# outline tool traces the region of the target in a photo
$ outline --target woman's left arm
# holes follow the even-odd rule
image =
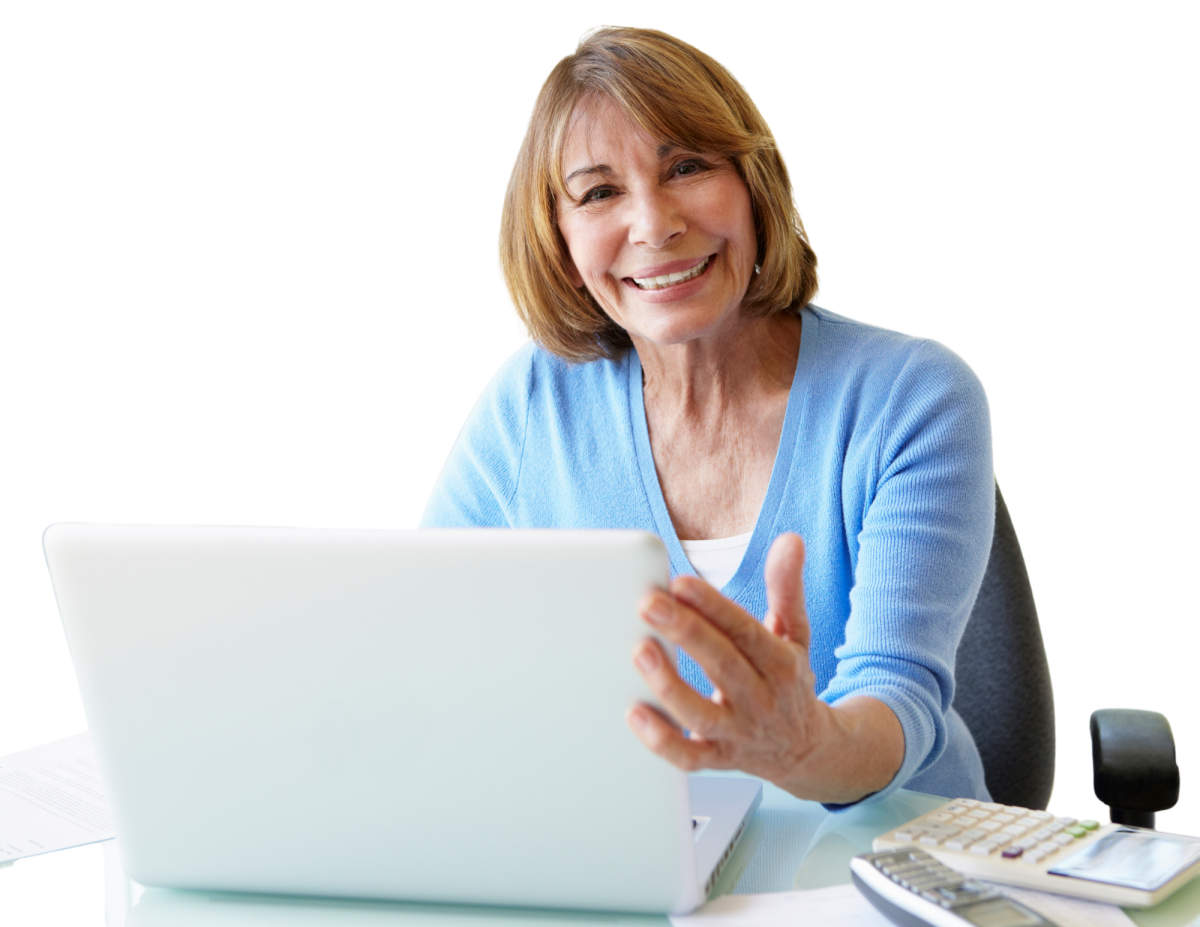
[[[880,365],[883,388],[856,399],[852,419],[864,424],[843,450],[844,537],[852,544],[854,570],[836,674],[818,694],[807,651],[810,639],[801,578],[802,544],[783,535],[772,549],[766,571],[768,613],[763,624],[695,577],[681,577],[667,593],[646,598],[643,617],[696,659],[720,693],[712,702],[689,690],[650,642],[641,643],[634,656],[668,716],[694,735],[690,741],[660,713],[639,705],[629,719],[648,747],[686,768],[737,768],[762,776],[800,796],[837,805],[855,801],[889,786],[899,786],[938,758],[946,744],[955,652],[986,565],[993,521],[994,485],[986,398],[975,376],[960,359],[936,343],[916,343],[895,366]],[[654,611],[670,619],[665,627],[654,618]]]

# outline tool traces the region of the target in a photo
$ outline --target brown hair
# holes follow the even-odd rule
[[[510,295],[532,338],[546,349],[572,362],[619,356],[632,344],[626,332],[608,317],[585,289],[573,286],[569,254],[555,221],[558,198],[567,194],[560,158],[575,108],[588,96],[603,96],[622,108],[649,136],[693,151],[718,153],[730,159],[749,191],[754,216],[760,272],[753,277],[742,304],[744,311],[763,317],[800,309],[812,299],[817,289],[816,259],[794,204],[788,173],[767,124],[745,90],[723,66],[695,48],[665,33],[647,29],[604,27],[584,36],[574,54],[559,61],[541,89],[507,189],[501,224],[500,248],[502,268]]]

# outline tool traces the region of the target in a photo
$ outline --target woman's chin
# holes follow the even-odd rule
[[[626,328],[637,346],[640,343],[660,348],[678,347],[692,343],[701,343],[706,340],[720,338],[726,334],[732,320],[723,317],[714,319],[709,317],[691,319],[676,317],[650,321],[635,328]]]

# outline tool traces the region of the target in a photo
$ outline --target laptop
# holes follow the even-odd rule
[[[646,589],[668,582],[668,558],[658,538],[643,532],[460,529],[407,531],[59,524],[46,529],[43,544],[128,875],[144,885],[211,890],[656,913],[688,912],[703,901],[762,797],[760,781],[743,777],[687,776],[644,748],[623,720],[629,704],[652,700],[629,655],[649,631],[635,610]]]

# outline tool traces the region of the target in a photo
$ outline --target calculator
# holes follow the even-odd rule
[[[1039,913],[1005,896],[992,887],[973,880],[945,866],[920,848],[909,847],[859,856],[851,860],[851,875],[856,888],[888,919],[904,927],[1056,927]]]
[[[950,802],[873,840],[876,852],[913,846],[921,848],[941,863],[973,878],[1129,907],[1147,907],[1158,903],[1200,872],[1200,839],[1121,825],[1056,816],[1048,812],[962,798]]]

